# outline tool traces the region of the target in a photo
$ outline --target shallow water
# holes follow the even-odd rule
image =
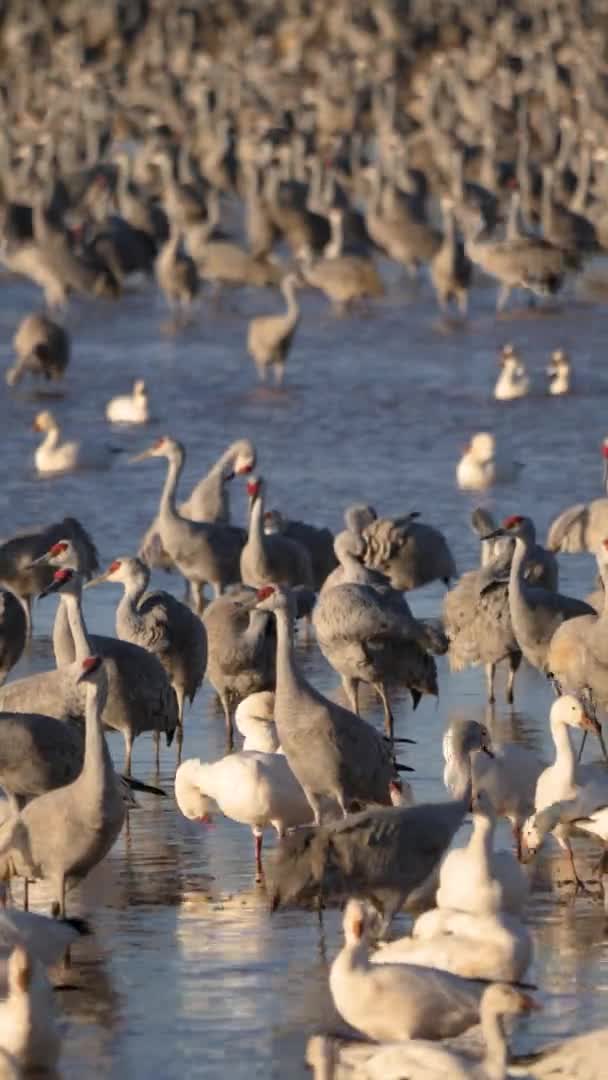
[[[255,441],[270,503],[297,517],[339,529],[343,509],[350,501],[370,500],[382,514],[416,510],[446,532],[461,571],[477,563],[478,550],[467,520],[475,501],[456,490],[453,468],[473,431],[491,428],[526,468],[519,484],[500,489],[486,504],[498,513],[531,513],[542,535],[557,510],[599,493],[608,383],[604,357],[608,312],[571,297],[543,314],[519,307],[496,319],[493,288],[476,288],[468,322],[440,321],[427,283],[416,289],[393,282],[388,297],[368,314],[336,320],[318,296],[303,295],[304,317],[289,360],[284,392],[260,391],[245,353],[246,316],[276,308],[273,293],[235,293],[218,312],[205,300],[194,325],[176,339],[162,332],[167,311],[151,289],[128,295],[117,305],[73,303],[67,321],[73,336],[73,358],[63,397],[46,404],[25,384],[16,391],[0,390],[0,418],[4,431],[5,478],[0,499],[3,534],[73,513],[93,532],[103,563],[135,549],[156,508],[165,463],[152,460],[130,468],[119,454],[111,470],[40,481],[30,465],[36,437],[30,431],[35,411],[50,404],[70,432],[106,439],[132,453],[166,432],[181,439],[189,452],[182,489],[186,493],[230,441],[245,434]],[[327,911],[321,933],[316,916],[296,910],[269,916],[263,890],[255,885],[250,831],[219,818],[209,830],[181,819],[172,796],[164,801],[144,796],[114,850],[70,903],[90,920],[95,934],[75,947],[70,990],[59,991],[66,1029],[61,1074],[66,1078],[98,1075],[119,1078],[303,1077],[306,1034],[334,1025],[326,971],[341,942],[340,913]],[[608,1022],[608,950],[602,911],[585,900],[570,904],[543,879],[529,909],[538,948],[533,973],[546,1009],[518,1025],[514,1045],[520,1050]],[[418,800],[443,797],[441,735],[454,714],[484,719],[501,735],[517,737],[548,755],[549,688],[535,672],[522,668],[516,686],[517,712],[498,705],[494,717],[486,715],[481,671],[452,675],[440,660],[440,702],[424,699],[415,715],[401,698],[398,729],[418,739],[406,758],[417,769],[411,780]],[[224,752],[223,720],[207,685],[187,715],[184,755],[214,760]],[[525,401],[497,405],[491,398],[498,346],[509,339],[519,346],[535,380],[536,391]],[[156,419],[146,430],[109,429],[102,418],[106,400],[127,389],[137,375],[148,381]],[[15,324],[39,300],[28,286],[6,280],[0,293],[0,331],[7,363]],[[558,345],[572,350],[577,392],[564,400],[545,397],[543,372],[551,350]],[[35,646],[13,676],[52,666],[49,638],[55,603],[49,598],[35,607]],[[112,633],[117,589],[109,586],[85,594],[89,628]],[[594,565],[590,557],[562,558],[562,591],[584,596],[593,583]],[[323,690],[333,691],[338,680],[315,648],[302,642],[299,653],[308,676]],[[412,608],[420,615],[437,614],[444,588],[435,585],[411,595]],[[151,740],[143,738],[135,744],[134,774],[154,780]],[[163,749],[159,782],[172,793],[174,749]],[[244,520],[244,492],[236,480],[232,496],[234,520]],[[176,577],[159,575],[154,583],[182,594]],[[109,737],[117,762],[122,762],[122,739]],[[368,716],[381,717],[368,701]]]

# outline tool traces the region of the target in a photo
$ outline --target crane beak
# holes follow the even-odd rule
[[[30,566],[35,566],[48,563],[50,553],[47,551],[42,555],[35,559],[31,562]]]
[[[46,597],[54,593],[59,590],[64,583],[63,581],[58,581],[52,580],[49,585],[38,594],[38,598],[41,599]]]
[[[479,538],[483,541],[491,540],[492,539],[503,536],[508,535],[507,531],[501,527],[499,527],[493,531]]]
[[[84,589],[88,589],[96,586],[108,580],[109,576],[109,571],[106,571],[84,584]]]
[[[129,464],[132,464],[140,462],[149,458],[155,456],[155,451],[156,447],[152,446],[140,453],[129,457],[127,460]]]

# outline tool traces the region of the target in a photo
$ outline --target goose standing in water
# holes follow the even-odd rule
[[[526,369],[519,355],[511,344],[502,347],[500,359],[501,371],[494,389],[494,399],[501,401],[514,400],[526,396],[530,390],[530,380],[527,374]]]
[[[107,403],[105,411],[106,419],[111,423],[146,424],[149,420],[149,403],[147,387],[143,379],[138,379],[134,381],[132,393],[115,397]]]
[[[255,317],[249,324],[247,340],[248,351],[254,362],[260,379],[265,382],[269,370],[273,369],[276,384],[280,385],[283,381],[286,363],[300,319],[300,310],[295,293],[300,281],[298,274],[287,274],[282,280],[280,288],[286,303],[286,312],[282,314]]]
[[[255,842],[256,879],[261,881],[263,874],[261,856],[264,829],[272,825],[280,839],[290,827],[308,824],[312,821],[312,809],[284,754],[244,751],[229,754],[215,763],[206,764],[197,759],[187,760],[178,768],[175,779],[175,793],[178,806],[184,816],[192,820],[208,821],[215,806],[228,818],[251,827]]]
[[[546,373],[549,377],[549,382],[548,391],[550,395],[559,396],[570,393],[572,389],[572,371],[570,358],[566,351],[562,349],[555,349],[552,354],[548,365],[546,369]]]
[[[68,472],[84,468],[98,469],[107,468],[111,465],[115,452],[112,447],[99,443],[90,443],[80,440],[61,441],[61,429],[51,411],[45,410],[37,414],[33,426],[33,431],[44,433],[44,438],[35,452],[34,459],[37,472],[41,475],[49,475]]]
[[[70,358],[70,342],[68,334],[63,327],[43,313],[34,313],[27,316],[21,321],[13,339],[16,361],[6,372],[6,381],[9,386],[16,385],[28,371],[35,376],[42,376],[47,380],[58,380],[62,378]]]

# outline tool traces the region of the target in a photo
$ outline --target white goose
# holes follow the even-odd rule
[[[495,436],[489,432],[479,432],[472,436],[470,442],[457,466],[456,474],[457,484],[460,489],[477,491],[486,490],[498,483],[505,483],[517,479],[522,468],[522,464],[505,458],[497,452]]]
[[[314,1080],[324,1080],[329,1076],[352,1076],[360,1080],[459,1080],[504,1080],[513,1074],[508,1070],[508,1050],[503,1021],[504,1017],[524,1014],[540,1007],[530,996],[511,986],[498,983],[485,988],[479,1010],[485,1052],[481,1060],[465,1051],[449,1050],[422,1039],[414,1039],[403,1042],[390,1042],[378,1047],[371,1044],[347,1043],[340,1048],[337,1070],[333,1071],[335,1055],[327,1037],[317,1036],[310,1040],[306,1059],[315,1068]]]
[[[571,729],[577,729],[597,733],[601,730],[596,719],[588,715],[580,701],[572,695],[563,695],[553,703],[550,715],[551,732],[555,748],[555,758],[553,764],[543,771],[538,779],[535,796],[535,814],[524,824],[522,832],[523,858],[528,861],[536,852],[540,844],[539,838],[551,830],[561,849],[567,853],[577,890],[586,890],[577,873],[569,839],[572,825],[559,810],[553,810],[554,805],[576,801],[578,816],[583,817],[608,802],[608,774],[603,764],[578,764],[572,742]]]
[[[527,374],[526,369],[519,355],[512,345],[505,345],[501,352],[501,371],[494,389],[494,399],[501,401],[514,400],[526,396],[530,389],[530,380]]]
[[[549,382],[548,391],[550,395],[557,396],[570,393],[572,389],[572,372],[570,359],[567,353],[562,349],[557,349],[552,353],[550,361],[545,371],[549,377]]]
[[[525,905],[529,890],[529,885],[526,875],[510,851],[493,851],[494,837],[497,819],[491,801],[484,790],[474,792],[472,803],[473,813],[473,832],[466,847],[450,850],[441,864],[436,902],[438,908],[456,910],[480,915],[502,911],[518,914]]]
[[[274,721],[274,691],[259,691],[249,695],[240,702],[235,711],[235,725],[244,738],[242,750],[247,751],[257,751],[265,753],[275,753],[280,751],[280,745]]]
[[[134,381],[132,393],[115,397],[107,403],[105,411],[106,419],[111,423],[146,424],[149,420],[149,401],[147,388],[143,379],[138,379]]]
[[[484,983],[462,979],[446,971],[403,964],[371,964],[366,937],[366,915],[363,905],[352,898],[347,904],[343,918],[344,946],[332,964],[329,983],[333,1001],[339,1013],[349,1024],[369,1038],[379,1041],[414,1039],[439,1039],[458,1035],[479,1021],[480,1002]]]
[[[22,945],[16,945],[9,956],[7,968],[8,995],[0,1004],[0,1078],[11,1077],[13,1073],[2,1069],[4,1053],[24,1070],[43,1070],[53,1069],[58,1060],[61,1042],[52,987],[43,971]],[[14,1075],[23,1075],[19,1070]]]
[[[303,791],[282,754],[243,751],[230,754],[214,763],[206,764],[197,759],[188,759],[178,768],[175,779],[175,795],[178,806],[183,815],[191,820],[210,821],[210,812],[217,808],[227,817],[251,828],[255,839],[256,876],[259,881],[263,873],[261,860],[263,833],[269,825],[275,829],[280,838],[287,828],[312,822],[312,811]]]
[[[528,928],[516,917],[503,912],[471,913],[436,908],[421,914],[414,925],[412,935],[398,939],[380,947],[371,957],[373,963],[401,963],[437,968],[465,978],[510,982],[517,982],[524,976],[532,957],[532,939]]]
[[[106,468],[110,466],[115,451],[110,447],[103,444],[90,443],[79,440],[61,441],[61,428],[53,415],[48,409],[38,413],[33,424],[33,430],[45,435],[35,452],[34,459],[37,472],[41,475],[48,475],[68,472],[83,468]]]

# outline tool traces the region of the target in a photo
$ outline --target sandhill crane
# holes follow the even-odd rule
[[[195,486],[187,499],[179,505],[179,513],[192,520],[213,523],[230,523],[229,482],[236,476],[249,474],[256,465],[256,450],[249,439],[240,439],[231,444],[214,464],[209,471]],[[158,518],[156,518],[145,535],[140,545],[139,556],[153,568],[158,567],[167,568],[171,566],[171,560],[163,550],[158,533]],[[243,531],[243,544],[246,535]]]
[[[133,386],[132,394],[118,396],[110,400],[106,405],[105,412],[106,419],[111,423],[145,424],[149,421],[149,403],[147,387],[143,379],[136,379]]]
[[[14,875],[33,880],[46,879],[53,894],[53,913],[65,919],[66,890],[81,881],[112,847],[122,827],[125,815],[125,808],[103,732],[102,717],[106,702],[107,680],[104,662],[101,657],[88,657],[78,663],[77,683],[86,685],[85,732],[85,749],[82,769],[76,780],[66,786],[52,790],[34,799],[14,818],[9,818],[0,831],[0,862],[3,879]]]
[[[444,535],[431,525],[414,520],[419,514],[412,514],[399,518],[378,518],[373,510],[373,519],[362,528],[361,533],[366,545],[365,556],[366,565],[385,574],[395,590],[406,591],[420,587],[439,578],[446,586],[457,573],[453,556]]]
[[[441,246],[432,259],[430,265],[431,279],[441,308],[447,311],[450,300],[455,300],[462,315],[466,315],[468,304],[468,295],[472,278],[472,264],[465,251],[463,242],[457,238],[452,201],[445,196],[441,201],[444,225],[444,234]]]
[[[608,580],[608,539],[600,544],[597,553],[598,568],[604,588],[604,604],[599,614],[594,611],[568,620],[557,628],[550,642],[546,666],[563,691],[575,694],[590,693],[595,706],[605,709],[608,704],[608,649],[605,636],[608,623],[608,605],[606,587]]]
[[[257,598],[254,592],[249,601],[236,600],[227,595],[212,601],[204,612],[203,621],[207,633],[208,653],[207,677],[220,699],[224,712],[228,745],[233,746],[233,716],[235,707],[250,694],[265,690],[274,689],[276,644],[273,616],[253,608]]]
[[[110,446],[100,443],[94,443],[79,439],[61,442],[61,429],[56,419],[48,409],[38,413],[33,424],[33,431],[44,433],[44,438],[35,452],[34,459],[37,472],[42,475],[49,475],[67,472],[83,468],[107,468],[111,465],[115,451]]]
[[[175,794],[178,807],[185,816],[193,820],[209,820],[215,805],[226,817],[251,827],[255,843],[256,880],[263,880],[262,857],[263,830],[272,825],[280,839],[288,828],[311,823],[312,809],[283,754],[244,751],[229,754],[217,762],[206,764],[197,759],[190,759],[178,767],[175,779]]]
[[[31,632],[31,600],[50,584],[53,576],[52,570],[48,565],[37,561],[58,540],[68,538],[74,544],[78,559],[77,567],[84,577],[88,578],[99,569],[97,550],[90,536],[77,519],[67,517],[59,522],[14,536],[0,545],[0,582],[7,585],[23,604],[26,611],[28,636]]]
[[[496,308],[501,311],[505,306],[513,288],[522,288],[541,296],[551,295],[560,290],[567,268],[567,261],[563,252],[541,237],[517,234],[498,241],[482,241],[477,237],[468,236],[465,248],[467,256],[486,273],[498,280],[500,284]]]
[[[133,739],[144,731],[165,732],[169,745],[177,725],[177,700],[159,661],[144,650],[130,643],[108,638],[89,638],[82,614],[81,601],[82,578],[71,569],[59,569],[54,574],[52,584],[42,593],[60,592],[62,603],[66,605],[71,639],[67,646],[74,649],[75,659],[54,670],[38,673],[15,681],[0,689],[0,711],[34,713],[59,717],[82,717],[84,710],[84,695],[78,682],[79,666],[91,652],[91,644],[100,645],[105,654],[104,662],[108,683],[103,720],[108,727],[122,732],[126,751],[126,773],[130,774]]]
[[[248,538],[240,557],[240,570],[243,583],[256,588],[272,583],[289,586],[304,585],[312,587],[313,583],[312,565],[308,550],[296,541],[281,534],[265,534],[264,529],[264,483],[262,477],[254,477],[247,482],[247,491],[251,501]]]
[[[496,665],[508,659],[509,669],[506,692],[507,703],[512,704],[515,677],[521,661],[521,654],[511,623],[508,593],[508,578],[514,543],[508,538],[495,541],[498,550],[493,550],[490,540],[483,543],[481,568],[466,572],[445,596],[443,606],[443,623],[449,642],[449,660],[451,670],[458,671],[482,663],[485,667],[489,703],[494,703],[494,685]],[[556,589],[558,574],[556,558],[536,544],[530,548],[524,572],[528,581],[548,589]],[[473,512],[472,523],[481,540],[496,530],[495,522],[487,512],[478,509]]]
[[[389,700],[388,682],[398,682],[408,687],[416,707],[423,693],[437,694],[437,676],[435,664],[429,652],[445,652],[447,644],[443,636],[414,618],[404,597],[389,586],[377,589],[365,582],[366,571],[358,560],[364,549],[364,542],[352,533],[344,532],[336,537],[335,550],[344,571],[342,583],[324,591],[313,610],[313,622],[321,651],[341,677],[344,690],[353,711],[358,714],[358,690],[360,681],[372,684],[383,704],[386,735],[393,737],[394,719]]]
[[[515,550],[512,558],[509,581],[509,603],[512,626],[518,644],[527,661],[542,672],[549,673],[548,656],[551,639],[558,628],[563,622],[580,615],[595,614],[594,609],[584,602],[528,583],[525,577],[525,561],[530,549],[535,543],[535,530],[532,520],[520,515],[513,515],[503,521],[502,526],[488,537],[507,535],[515,538]]]
[[[286,274],[281,283],[281,292],[287,305],[285,313],[278,315],[258,316],[251,320],[248,330],[247,341],[248,352],[254,361],[260,380],[265,381],[269,369],[273,369],[276,383],[281,385],[284,375],[285,365],[300,318],[300,310],[296,297],[296,289],[300,280],[298,274]]]
[[[315,526],[296,520],[285,518],[280,511],[273,509],[264,512],[264,530],[265,534],[278,533],[297,542],[307,549],[310,556],[313,576],[313,584],[316,591],[320,590],[327,577],[337,566],[337,561],[334,551],[334,536],[328,528]]]
[[[170,219],[170,233],[155,260],[155,272],[157,281],[174,316],[186,317],[199,290],[199,279],[196,265],[193,259],[180,250],[181,229],[174,219]]]
[[[608,494],[586,504],[577,504],[561,512],[550,525],[546,542],[549,549],[556,552],[569,553],[578,553],[584,551],[596,552],[603,540],[608,534]],[[602,444],[604,487],[608,493],[608,438]]]
[[[28,627],[28,622],[25,608],[18,598],[9,590],[0,588],[0,686],[4,683],[8,674],[21,657],[27,639]]]
[[[160,438],[147,450],[135,456],[131,461],[138,462],[153,457],[165,457],[168,462],[167,474],[161,497],[158,516],[159,535],[163,548],[189,583],[194,610],[198,612],[202,609],[202,589],[207,582],[212,585],[216,596],[221,595],[227,585],[240,579],[239,562],[243,541],[242,531],[227,524],[195,522],[179,514],[176,507],[176,489],[185,459],[185,451],[183,445],[167,435]]]
[[[283,839],[279,845],[268,884],[268,893],[272,909],[291,904],[308,903],[318,895],[327,899],[342,899],[354,896],[369,900],[382,913],[385,929],[406,901],[432,874],[461,825],[470,806],[471,786],[467,783],[459,798],[446,802],[413,806],[370,809],[312,829],[299,829]]]
[[[548,391],[550,395],[558,396],[570,393],[572,389],[572,370],[570,358],[567,352],[561,348],[553,351],[548,366],[547,364],[546,373],[549,377]]]
[[[472,436],[469,444],[457,465],[456,476],[458,487],[464,490],[482,491],[500,483],[509,483],[517,479],[523,467],[522,463],[510,460],[497,449],[495,436],[488,432],[479,432]]]
[[[176,694],[178,707],[178,740],[183,738],[183,715],[185,698],[192,702],[202,683],[207,663],[207,642],[205,629],[199,617],[184,604],[165,591],[146,592],[150,578],[149,568],[138,558],[122,557],[114,560],[103,574],[89,582],[88,588],[106,581],[124,585],[124,593],[116,611],[116,633],[120,639],[142,647],[157,657],[165,670]]]
[[[16,355],[16,363],[6,371],[6,381],[9,386],[16,385],[27,371],[35,375],[41,375],[48,380],[57,380],[62,377],[70,360],[70,342],[68,334],[63,327],[43,313],[32,313],[24,318],[19,325],[13,339],[13,344]]]
[[[313,810],[315,824],[320,822],[320,798],[324,796],[336,800],[345,817],[352,803],[376,803],[388,805],[391,799],[390,786],[397,778],[397,770],[390,745],[375,729],[352,713],[326,698],[308,683],[296,666],[290,623],[296,607],[287,592],[277,587],[266,586],[258,592],[258,610],[274,612],[277,635],[277,674],[275,698],[275,722],[282,749]]]
[[[337,207],[330,210],[329,217],[332,233],[332,239],[325,249],[324,258],[314,259],[309,251],[302,258],[300,272],[308,284],[320,290],[330,299],[337,314],[343,314],[348,307],[359,300],[366,298],[378,298],[384,295],[384,284],[372,260],[365,256],[357,254],[343,254],[343,211]]]
[[[519,355],[512,345],[508,344],[502,347],[500,358],[501,371],[495,386],[493,394],[494,398],[501,401],[512,400],[526,396],[530,390],[530,380],[527,374],[526,369]]]

